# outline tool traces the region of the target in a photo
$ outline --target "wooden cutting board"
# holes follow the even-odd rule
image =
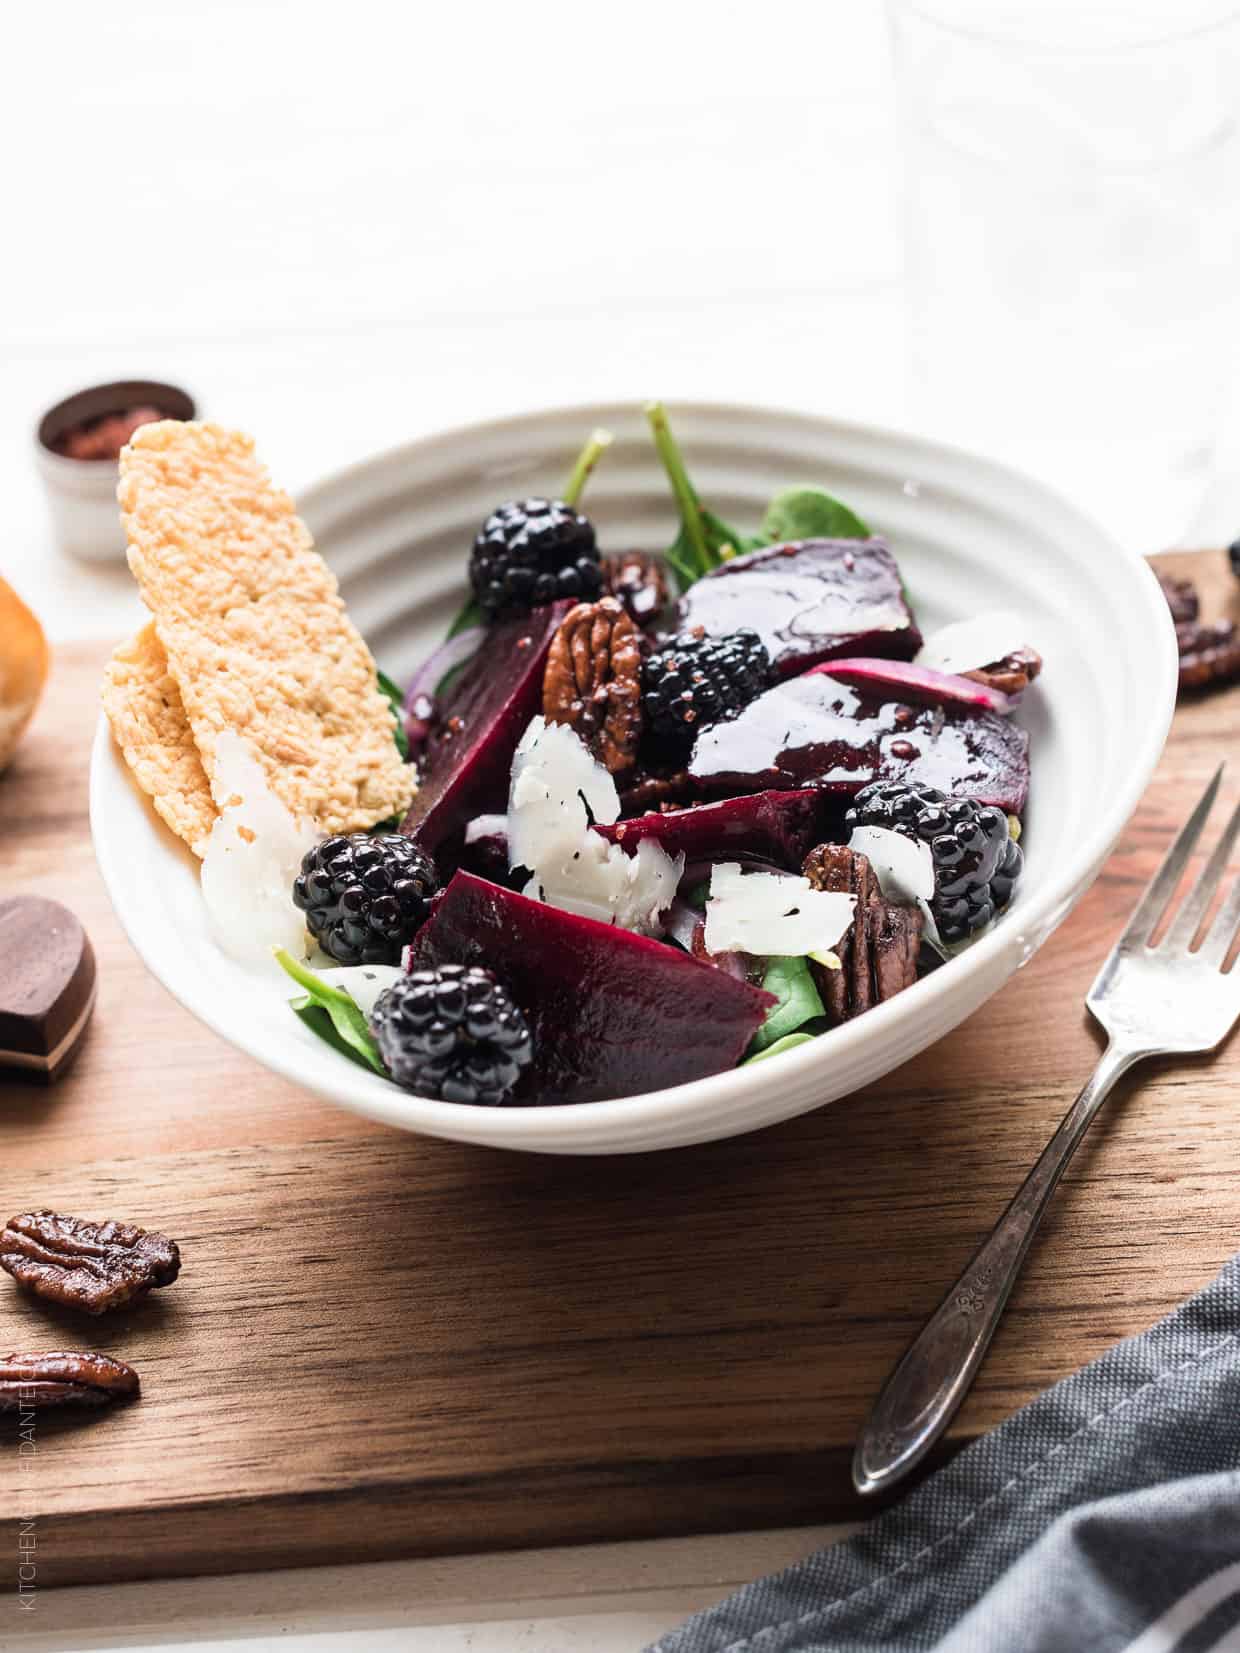
[[[12,1419],[1,1420],[6,1544],[16,1554],[15,1517],[38,1519],[40,1585],[813,1522],[857,1513],[847,1474],[854,1434],[889,1367],[1000,1211],[1088,1071],[1100,1047],[1081,1005],[1094,971],[1161,851],[1232,738],[1240,690],[1183,707],[1158,778],[1098,884],[1032,964],[965,1026],[871,1090],[755,1136],[655,1156],[582,1160],[521,1157],[409,1137],[326,1107],[255,1066],[190,1019],[145,972],[116,925],[93,864],[87,821],[87,768],[102,647],[61,649],[45,706],[0,791],[0,888],[57,896],[85,920],[100,958],[99,1010],[75,1070],[54,1090],[0,1083],[0,1205],[135,1219],[181,1241],[182,1280],[135,1311],[96,1323],[28,1302],[0,1275],[0,1348],[96,1347],[133,1361],[144,1378],[140,1402],[103,1416],[41,1415],[35,1454],[19,1460]],[[1205,1281],[1240,1244],[1240,1077],[1231,1047],[1216,1060],[1150,1069],[1116,1098],[1069,1173],[978,1383],[952,1434],[958,1448],[1120,1337],[1140,1330]],[[1231,582],[1217,552],[1176,563],[1225,601]]]

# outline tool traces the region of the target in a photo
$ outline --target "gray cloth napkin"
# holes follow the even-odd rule
[[[1222,1653],[1240,1643],[1240,1256],[1208,1286],[1164,1320],[1063,1381],[967,1450],[861,1533],[755,1583],[661,1639],[648,1653],[1040,1653]]]

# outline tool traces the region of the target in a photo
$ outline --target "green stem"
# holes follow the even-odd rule
[[[568,482],[561,496],[564,503],[575,507],[595,466],[613,439],[611,433],[599,427],[593,431],[578,457]]]
[[[654,401],[647,404],[645,411],[652,430],[657,451],[673,489],[685,531],[701,572],[705,573],[713,565],[702,524],[700,503],[690,481],[679,449],[671,430],[666,411],[661,402]]]
[[[341,990],[332,987],[296,960],[284,948],[277,948],[272,950],[277,961],[288,975],[301,986],[313,994],[340,993]]]

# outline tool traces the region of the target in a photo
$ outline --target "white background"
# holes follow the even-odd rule
[[[252,430],[279,479],[295,487],[348,461],[436,427],[539,404],[620,396],[698,396],[788,404],[860,419],[908,423],[894,113],[883,11],[869,0],[765,0],[760,6],[543,0],[436,7],[382,0],[57,0],[5,7],[0,137],[4,217],[0,245],[0,490],[6,506],[0,569],[40,610],[53,637],[118,634],[137,610],[127,573],[71,564],[54,547],[31,460],[34,420],[58,396],[93,381],[147,375],[185,383],[208,415]],[[820,1534],[800,1533],[393,1567],[232,1583],[145,1586],[43,1603],[43,1641],[17,1643],[0,1601],[0,1646],[156,1645],[167,1637],[324,1630],[314,1647],[630,1650],[731,1585],[807,1550]],[[1240,532],[1228,444],[1195,534],[1217,540]],[[346,1629],[365,1614],[373,1641]],[[417,1640],[390,1628],[423,1623]]]

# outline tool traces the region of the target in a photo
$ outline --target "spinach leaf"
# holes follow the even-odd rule
[[[377,670],[378,688],[389,700],[396,718],[396,726],[394,732],[395,743],[402,758],[408,763],[409,757],[409,743],[404,724],[404,694],[393,680],[383,671]]]
[[[819,487],[800,487],[783,490],[770,502],[758,533],[747,536],[703,506],[691,481],[662,404],[654,401],[645,408],[659,456],[671,484],[680,514],[680,530],[665,556],[675,572],[682,591],[738,554],[773,544],[808,538],[866,538],[871,530],[852,510]]]
[[[481,610],[475,599],[471,597],[457,614],[445,635],[446,642],[465,630],[482,625],[485,621]]]
[[[764,990],[774,994],[778,1001],[754,1036],[750,1048],[750,1055],[762,1052],[782,1038],[799,1030],[807,1022],[826,1013],[806,960],[802,957],[773,957],[768,960],[762,984]]]
[[[330,1016],[324,1008],[307,996],[289,1001],[290,1007],[307,1028],[319,1038],[353,1063],[370,1070],[372,1064],[337,1033]]]
[[[333,1036],[326,1041],[338,1049],[343,1042],[353,1059],[386,1077],[386,1071],[363,1012],[348,993],[330,985],[283,949],[276,949],[274,956],[283,969],[305,992],[306,998],[291,1001],[293,1009],[310,1029],[323,1038],[322,1017],[313,1017],[310,1012],[317,1010],[327,1017]]]
[[[678,445],[672,433],[665,409],[659,401],[647,404],[646,412],[659,456],[669,480],[680,513],[681,525],[675,540],[665,555],[678,577],[682,590],[732,557],[759,542],[747,539],[729,524],[703,507],[690,480]]]
[[[816,1035],[803,1031],[797,1031],[785,1035],[764,1048],[745,1057],[741,1065],[748,1065],[776,1055],[807,1042],[812,1042]]]
[[[870,531],[866,524],[848,507],[822,489],[815,487],[799,487],[785,490],[775,496],[768,507],[762,522],[763,543],[772,544],[815,538],[868,538]]]

